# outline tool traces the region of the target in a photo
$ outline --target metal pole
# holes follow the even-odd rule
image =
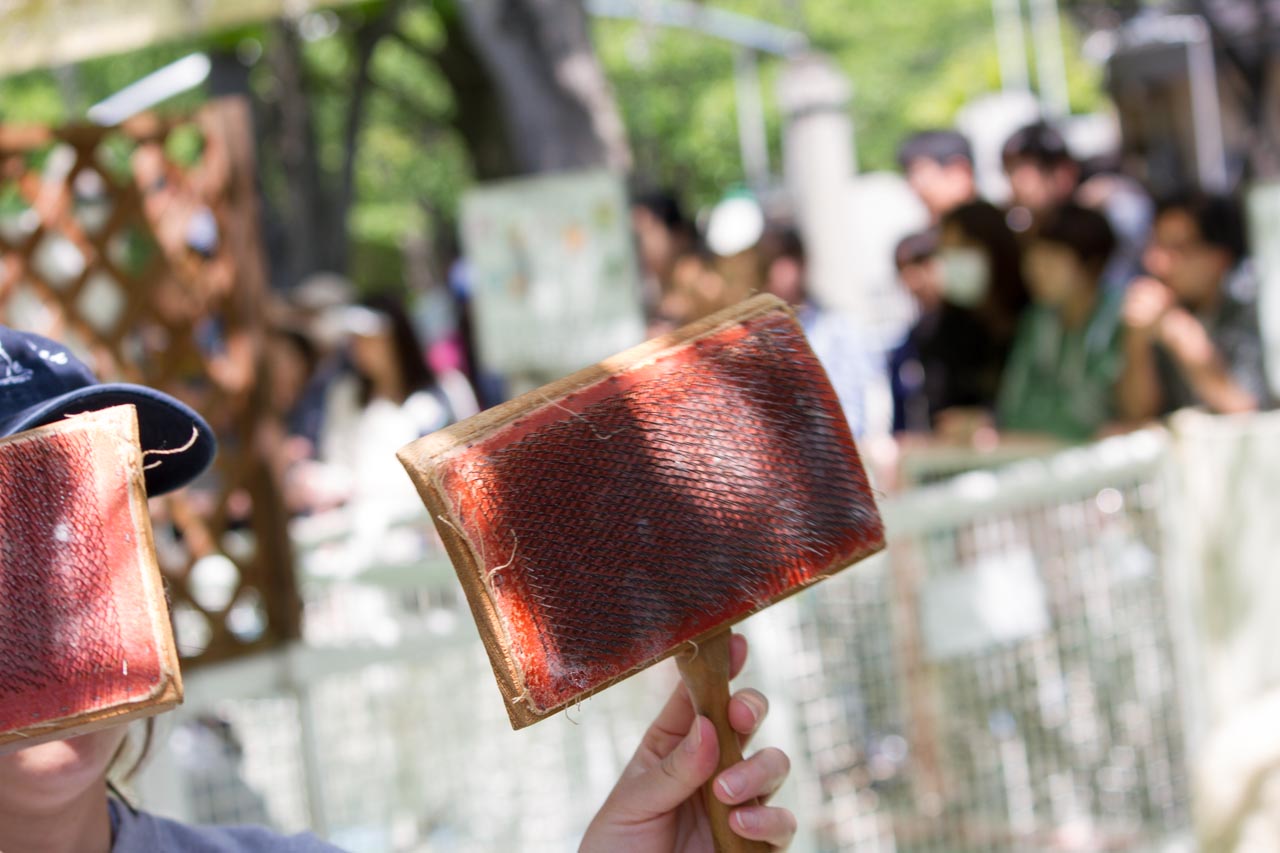
[[[1228,182],[1216,69],[1211,33],[1203,20],[1196,18],[1192,27],[1192,36],[1187,43],[1187,55],[1197,174],[1201,189],[1212,192],[1225,192],[1228,188]]]
[[[735,63],[735,90],[739,139],[743,168],[749,186],[758,194],[768,187],[770,175],[769,156],[760,78],[756,53],[751,48],[738,51]]]
[[[317,732],[312,688],[310,684],[299,683],[291,674],[291,688],[297,701],[300,755],[310,821],[309,829],[322,838],[327,837],[330,830],[329,813],[321,766],[320,751],[320,742]]]
[[[1029,80],[1026,53],[1025,36],[1019,0],[992,0],[992,4],[1002,87],[1004,91],[1029,91]]]
[[[853,124],[848,108],[853,86],[831,59],[814,54],[794,58],[785,65],[777,85],[777,97],[784,115],[783,175],[787,191],[795,206],[796,218],[808,250],[808,283],[814,298],[826,307],[865,315],[867,299],[859,280],[859,267],[850,235],[851,217],[849,193],[855,170]]]
[[[797,55],[808,47],[808,38],[802,33],[777,26],[764,21],[692,0],[585,0],[588,13],[596,17],[641,21],[647,24],[689,30],[755,50],[761,53],[785,57]]]
[[[1046,118],[1059,119],[1069,114],[1069,101],[1066,70],[1057,0],[1029,0],[1036,59],[1037,84],[1042,110]]]

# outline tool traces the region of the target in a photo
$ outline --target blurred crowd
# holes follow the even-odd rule
[[[1195,406],[1217,413],[1247,412],[1271,406],[1256,305],[1257,286],[1237,200],[1198,192],[1155,200],[1110,162],[1077,160],[1056,128],[1038,122],[1014,132],[1001,151],[1010,194],[1002,206],[979,197],[970,143],[956,131],[926,131],[904,140],[898,148],[902,177],[928,213],[929,226],[891,246],[901,292],[910,296],[910,321],[894,334],[846,311],[827,310],[811,293],[805,245],[793,221],[758,211],[747,240],[716,234],[717,222],[690,218],[673,192],[636,193],[631,214],[649,334],[658,335],[763,291],[792,304],[843,405],[856,436],[893,439],[895,447],[932,442],[987,447],[1006,441],[1078,442],[1143,425],[1182,407]],[[387,447],[396,447],[502,400],[502,385],[482,370],[469,343],[467,264],[455,251],[432,282],[405,295],[362,297],[352,283],[336,275],[317,274],[288,292],[277,307],[270,340],[271,392],[286,450],[279,462],[288,507],[298,515],[349,506],[370,519],[369,536],[378,536],[383,520],[417,507],[417,497]]]
[[[867,418],[885,384],[892,399],[891,433],[901,439],[987,445],[1016,437],[1055,442],[1078,442],[1147,424],[1179,408],[1195,406],[1216,413],[1248,412],[1271,406],[1256,305],[1257,285],[1237,199],[1197,192],[1157,200],[1105,158],[1082,162],[1072,155],[1061,132],[1039,121],[1014,132],[1000,152],[1010,195],[1000,206],[979,196],[971,144],[958,132],[943,130],[916,133],[899,146],[899,162],[906,181],[928,213],[929,227],[901,239],[893,249],[899,284],[912,297],[912,319],[902,334],[887,336],[857,317],[823,309],[807,291],[803,244],[785,222],[770,225],[755,250],[759,273],[752,279],[700,247],[698,234],[670,197],[641,198],[633,214],[652,301],[655,330],[681,323],[757,290],[770,291],[796,306],[817,353],[827,366],[857,435],[881,431]]]
[[[275,305],[267,344],[271,386],[267,396],[275,409],[271,427],[284,433],[273,437],[284,451],[275,459],[286,505],[291,514],[310,515],[346,507],[355,515],[351,520],[356,537],[376,544],[396,520],[421,507],[416,492],[389,448],[397,449],[421,436],[480,411],[480,405],[466,370],[468,359],[452,303],[432,293],[360,295],[352,282],[336,274],[322,273],[308,278]]]
[[[946,131],[918,134],[901,145],[900,160],[908,181],[929,210],[934,226],[899,243],[895,259],[903,282],[915,299],[919,315],[907,338],[891,353],[889,365],[896,403],[895,428],[968,438],[976,425],[1074,442],[1141,425],[1183,407],[1196,406],[1215,413],[1249,412],[1271,405],[1256,306],[1257,284],[1246,243],[1243,215],[1236,199],[1196,192],[1153,200],[1109,163],[1079,163],[1055,128],[1039,122],[1018,130],[1004,145],[1001,158],[1010,189],[1009,204],[999,208],[978,197],[973,179],[973,157],[963,137]]]

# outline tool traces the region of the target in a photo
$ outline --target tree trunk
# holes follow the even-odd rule
[[[444,45],[433,55],[435,63],[448,82],[455,101],[453,123],[465,142],[477,180],[493,180],[516,175],[520,172],[512,140],[513,134],[496,84],[473,44],[462,22],[460,10],[450,2],[436,2],[435,9],[445,31]]]
[[[286,184],[285,198],[281,200],[287,254],[281,266],[287,284],[293,285],[315,271],[338,269],[333,264],[326,218],[326,198],[316,151],[315,136],[309,103],[310,97],[305,78],[299,38],[290,22],[280,21],[273,26],[269,62],[278,86],[276,102],[278,106],[277,153]]]
[[[493,81],[505,118],[506,134],[516,167],[520,173],[538,173],[596,166],[626,171],[631,161],[624,128],[613,97],[590,41],[586,12],[580,0],[469,0],[459,3],[463,27]]]
[[[355,164],[359,147],[359,134],[364,118],[368,95],[373,85],[370,69],[373,54],[381,40],[394,29],[401,4],[398,0],[390,0],[376,17],[362,24],[354,33],[355,68],[344,126],[344,157],[333,196],[328,207],[331,212],[329,227],[330,259],[331,269],[345,272],[349,261],[349,244],[347,215],[355,197]]]

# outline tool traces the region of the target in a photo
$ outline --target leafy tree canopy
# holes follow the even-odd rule
[[[473,178],[467,148],[455,126],[457,96],[437,63],[450,31],[451,0],[400,0],[312,13],[299,23],[303,75],[319,180],[337,181],[346,157],[345,133],[362,29],[390,10],[395,12],[391,31],[377,41],[368,66],[369,90],[358,132],[351,205],[345,220],[352,239],[351,271],[372,287],[400,280],[399,245],[406,236],[452,224],[460,194]],[[831,55],[850,78],[859,169],[893,168],[896,143],[914,129],[947,125],[967,99],[1000,86],[990,0],[858,0],[708,0],[708,4],[806,33],[814,47]],[[733,46],[699,34],[639,22],[596,19],[592,32],[630,134],[638,184],[679,189],[693,208],[707,204],[744,179],[737,138]],[[89,61],[73,68],[28,73],[0,81],[0,122],[60,123],[80,119],[88,106],[142,76],[194,50],[209,50],[251,66],[247,80],[268,131],[285,96],[270,57],[280,48],[277,28],[262,25]],[[1081,113],[1101,106],[1101,71],[1080,60],[1079,34],[1064,16],[1063,24],[1072,109]],[[763,57],[760,67],[773,170],[780,165],[780,116],[773,93],[781,62]],[[279,199],[288,191],[278,152],[271,144],[262,146],[263,183],[269,199]],[[202,92],[174,98],[164,109],[187,110],[200,103]]]

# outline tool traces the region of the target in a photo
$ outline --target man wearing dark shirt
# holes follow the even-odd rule
[[[1238,205],[1223,196],[1192,195],[1158,205],[1152,236],[1143,259],[1150,277],[1138,278],[1129,287],[1123,311],[1126,328],[1125,365],[1120,384],[1120,411],[1127,421],[1143,421],[1186,406],[1200,406],[1214,413],[1248,412],[1267,407],[1270,402],[1256,302],[1256,285],[1246,253],[1242,220]]]

